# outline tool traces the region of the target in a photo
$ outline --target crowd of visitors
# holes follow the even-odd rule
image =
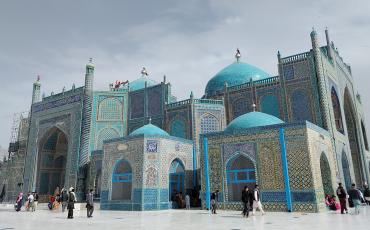
[[[62,206],[62,211],[63,213],[67,207],[68,213],[67,218],[72,219],[73,217],[73,211],[75,208],[74,204],[77,202],[76,195],[73,187],[69,188],[69,192],[64,187],[60,191],[58,186],[55,190],[53,195],[49,197],[48,205],[47,205],[50,210],[59,210],[59,207]],[[15,207],[14,207],[17,212],[21,211],[23,205],[25,205],[25,210],[34,212],[37,208],[39,197],[38,193],[36,192],[29,192],[26,197],[22,192],[18,195],[15,203]],[[92,217],[92,214],[94,210],[94,194],[91,188],[86,195],[86,202],[87,216],[88,218]]]
[[[327,194],[325,196],[325,203],[329,210],[334,211],[340,210],[341,214],[348,214],[349,212],[348,213],[347,203],[350,208],[354,208],[354,213],[352,214],[359,214],[361,205],[370,205],[368,201],[370,197],[370,193],[368,185],[363,186],[366,188],[362,191],[358,189],[354,183],[352,184],[350,189],[346,192],[346,191],[343,186],[340,182],[336,191],[336,194],[339,200],[339,202],[336,201],[335,195],[331,195]]]
[[[355,211],[351,214],[360,214],[360,205],[370,205],[370,191],[368,186],[366,183],[363,191],[357,188],[355,184],[353,183],[350,189],[346,190],[340,182],[336,191],[336,195],[325,194],[325,204],[330,211],[340,211],[341,214],[345,214],[349,213],[347,205]],[[61,190],[57,187],[53,195],[49,197],[48,206],[50,210],[59,210],[60,205],[63,213],[67,207],[68,213],[67,218],[72,219],[73,217],[73,211],[75,208],[75,204],[77,201],[73,186],[69,190],[62,188]],[[255,185],[254,189],[252,190],[245,186],[241,192],[242,212],[242,217],[249,217],[250,210],[254,216],[258,209],[263,216],[265,213],[261,201],[261,194],[258,185]],[[25,210],[33,212],[36,211],[39,199],[38,192],[30,192],[26,195],[20,192],[15,202],[15,210],[19,212],[24,204]],[[171,199],[174,208],[183,208],[190,209],[191,198],[189,194],[184,196],[182,192],[176,192],[174,189]],[[94,211],[94,194],[91,188],[86,195],[86,203],[87,217],[91,218]],[[211,214],[217,214],[218,201],[219,191],[217,190],[210,194]],[[338,197],[338,201],[336,200],[336,196]]]

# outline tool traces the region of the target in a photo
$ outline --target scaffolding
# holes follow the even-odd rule
[[[14,153],[18,151],[21,142],[24,142],[27,138],[28,131],[29,117],[29,113],[30,112],[26,111],[25,112],[21,112],[13,114],[12,122],[10,138],[8,152],[8,159]]]

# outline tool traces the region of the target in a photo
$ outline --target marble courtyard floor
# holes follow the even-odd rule
[[[369,229],[370,223],[370,206],[362,207],[360,215],[343,215],[335,213],[306,214],[302,213],[268,213],[264,216],[258,214],[247,219],[241,217],[240,212],[228,211],[220,211],[217,215],[213,215],[206,211],[200,210],[193,210],[189,211],[183,210],[154,211],[142,212],[103,211],[96,210],[92,218],[86,218],[86,214],[84,210],[75,212],[75,219],[66,219],[67,213],[53,212],[46,210],[39,210],[33,213],[24,211],[17,213],[12,209],[8,207],[0,207],[0,230],[10,230],[14,229],[25,230],[31,229],[34,230],[85,229],[97,230],[130,229],[190,229],[194,230],[207,229],[230,229],[234,230],[241,229],[296,229],[300,230],[331,229],[339,230],[344,229],[354,229],[358,230],[363,229]]]

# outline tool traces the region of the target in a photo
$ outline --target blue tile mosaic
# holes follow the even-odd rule
[[[314,202],[316,200],[315,195],[315,193],[313,192],[294,192],[293,190],[292,195],[292,199],[293,203],[296,202]]]

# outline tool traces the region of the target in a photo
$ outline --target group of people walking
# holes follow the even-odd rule
[[[243,209],[242,213],[243,217],[249,217],[249,212],[252,211],[252,214],[255,215],[257,208],[261,213],[263,216],[265,213],[263,209],[262,203],[261,203],[259,186],[257,185],[256,184],[253,190],[249,190],[248,186],[245,186],[242,191],[241,196],[241,200],[243,204]],[[219,191],[217,190],[211,194],[211,210],[212,214],[217,214],[217,207],[218,195]]]
[[[30,211],[30,209],[33,213],[36,209],[38,204],[38,200],[39,196],[38,196],[37,192],[29,192],[25,198],[24,195],[21,191],[18,196],[16,200],[15,206],[15,210],[18,212],[20,211],[23,205],[23,200],[26,199],[25,205],[25,209],[26,211]]]
[[[353,183],[351,187],[348,191],[348,194],[345,190],[341,182],[339,185],[336,191],[336,193],[338,197],[340,202],[340,206],[341,214],[343,214],[348,213],[347,202],[348,200],[349,207],[353,208],[355,209],[354,214],[359,214],[360,212],[360,207],[362,203],[370,205],[370,191],[368,185],[365,185],[365,188],[363,193],[358,189],[357,189],[355,184]]]
[[[73,187],[71,187],[68,192],[64,187],[59,193],[59,188],[55,189],[54,196],[51,196],[48,206],[50,210],[54,210],[58,209],[61,203],[62,208],[62,212],[65,212],[66,207],[68,211],[68,219],[73,219],[73,212],[75,208],[75,204],[77,201],[76,195],[74,191],[75,191]],[[38,194],[35,192],[27,194],[26,203],[26,209],[28,212],[30,208],[32,212],[35,211],[37,206],[38,200]],[[86,195],[86,201],[87,217],[91,218],[94,210],[94,194],[91,188]],[[23,205],[25,198],[23,193],[21,192],[18,196],[16,200],[15,209],[18,213],[20,211]]]
[[[248,187],[246,185],[244,188],[242,192],[242,196],[241,198],[243,205],[243,209],[242,213],[243,217],[249,217],[249,211],[252,210],[252,213],[254,216],[257,209],[262,213],[260,214],[264,215],[265,214],[260,198],[260,193],[259,186],[257,185],[255,185],[255,187],[253,191],[250,191]]]

